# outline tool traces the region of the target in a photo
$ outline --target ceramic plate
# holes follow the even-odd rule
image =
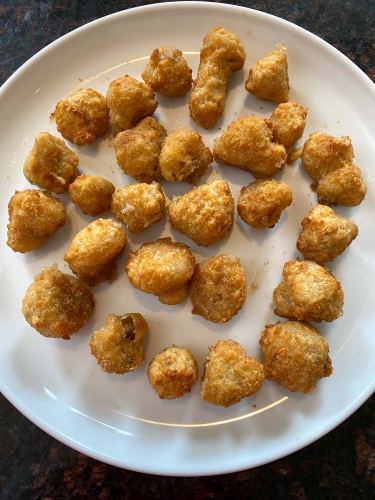
[[[1,89],[1,242],[0,252],[1,290],[1,352],[0,377],[3,394],[26,416],[45,431],[75,449],[110,464],[134,470],[165,475],[209,475],[250,468],[280,458],[316,440],[350,415],[374,390],[375,338],[374,334],[375,244],[372,229],[375,206],[373,183],[375,148],[375,93],[373,83],[344,56],[318,38],[292,24],[259,12],[222,4],[182,2],[136,8],[95,21],[59,39],[32,58]],[[269,117],[276,105],[253,98],[243,89],[249,68],[282,41],[287,46],[292,98],[310,109],[302,143],[312,131],[323,131],[337,136],[349,135],[353,142],[357,162],[369,187],[365,202],[355,209],[337,207],[337,212],[355,220],[359,227],[359,237],[331,266],[345,293],[344,315],[338,321],[318,327],[329,343],[335,371],[331,377],[321,381],[315,391],[306,395],[292,393],[268,381],[257,394],[227,409],[213,406],[199,399],[200,381],[187,396],[173,401],[160,401],[147,380],[147,365],[156,354],[173,343],[190,349],[198,361],[201,375],[207,347],[224,338],[240,342],[250,356],[262,359],[258,340],[265,325],[279,320],[273,313],[272,292],[280,281],[283,263],[298,256],[295,245],[303,216],[316,204],[316,196],[309,188],[310,181],[297,162],[276,176],[292,186],[295,201],[272,230],[249,229],[237,216],[231,238],[206,249],[197,246],[185,237],[171,230],[166,218],[139,236],[131,235],[124,256],[118,263],[120,277],[110,285],[104,284],[94,289],[96,306],[94,316],[86,326],[69,341],[46,339],[28,326],[21,313],[21,301],[35,274],[57,262],[61,271],[70,272],[62,258],[73,236],[92,220],[71,203],[67,195],[59,196],[67,206],[68,222],[42,248],[24,255],[13,252],[6,245],[7,204],[14,191],[31,187],[22,174],[22,164],[40,130],[59,135],[50,116],[57,101],[77,87],[92,87],[105,95],[110,81],[126,73],[138,79],[152,50],[162,45],[172,45],[183,51],[195,77],[199,58],[199,51],[206,32],[219,25],[239,35],[248,53],[244,69],[231,77],[224,116],[208,133],[191,122],[187,107],[188,97],[171,99],[158,95],[159,106],[155,115],[169,132],[179,127],[199,130],[208,146],[231,121],[247,114]],[[241,312],[226,324],[216,325],[192,314],[190,298],[176,306],[164,306],[156,298],[133,289],[123,271],[128,252],[143,243],[166,235],[189,244],[198,261],[228,251],[240,258],[248,279],[248,298]],[[138,370],[123,376],[103,373],[90,353],[89,342],[94,331],[102,327],[109,313],[121,314],[139,311],[149,322],[145,361]],[[119,170],[109,136],[77,150],[81,172],[105,176],[119,188],[132,181]],[[236,201],[240,188],[253,180],[250,174],[233,168],[213,164],[208,179],[227,178]],[[188,183],[162,183],[168,197],[190,190]]]

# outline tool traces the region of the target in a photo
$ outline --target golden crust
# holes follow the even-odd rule
[[[325,321],[330,322],[342,316],[342,312],[344,297],[340,282],[336,280],[329,268],[320,265],[312,261],[289,261],[284,266],[283,273],[284,281],[277,286],[273,293],[273,299],[276,305],[275,314],[284,318],[295,319],[302,321],[311,321],[318,322]]]
[[[195,266],[194,274],[189,285],[189,291],[193,306],[192,314],[196,314],[201,316],[207,320],[217,323],[223,323],[228,321],[240,311],[246,299],[247,294],[246,277],[244,271],[238,258],[231,254],[222,254],[217,256],[211,257]]]
[[[26,292],[22,302],[22,311],[25,318],[28,323],[43,336],[51,338],[59,338],[68,339],[80,329],[88,322],[92,315],[94,304],[93,296],[87,285],[79,280],[60,271],[55,266],[52,268],[44,268],[40,273],[35,276],[34,281],[29,287]]]
[[[7,236],[7,244],[13,251],[23,253],[37,249],[45,243],[52,234],[65,225],[66,221],[66,209],[62,202],[48,191],[29,189],[19,192],[17,190],[10,200],[8,206],[9,220]]]
[[[278,44],[275,49],[270,52],[262,59],[256,62],[249,72],[248,78],[245,83],[245,87],[248,92],[260,99],[265,99],[273,101],[277,103],[283,103],[289,101],[289,93],[290,89],[289,85],[288,66],[286,51],[286,47],[282,44]]]
[[[111,206],[112,195],[115,191],[115,186],[109,181],[97,175],[88,175],[84,174],[77,177],[73,183],[69,187],[69,193],[71,201],[76,205],[81,208],[82,212],[87,215],[96,216],[105,211],[109,210]]]
[[[189,350],[185,348],[180,348],[173,344],[173,345],[157,354],[150,363],[148,369],[148,375],[149,381],[152,387],[158,394],[160,399],[175,399],[181,397],[190,392],[198,377],[198,366],[197,362]]]
[[[117,316],[114,314],[109,315],[106,320],[106,325],[98,331],[95,332],[90,342],[91,353],[97,360],[99,365],[103,371],[108,373],[125,374],[135,369],[141,364],[145,357],[145,353],[143,345],[148,329],[148,324],[142,315],[138,313],[127,313],[121,316]]]
[[[295,321],[287,321],[274,325],[266,325],[259,342],[264,355],[263,363],[266,379],[275,381],[280,385],[294,392],[308,393],[316,388],[318,382],[324,377],[329,377],[333,372],[328,345],[317,329],[307,323]]]
[[[284,145],[272,142],[272,125],[270,121],[256,116],[245,116],[233,122],[228,126],[220,137],[215,139],[213,147],[213,155],[215,160],[219,163],[230,165],[249,172],[256,178],[263,177],[268,177],[278,172],[284,167],[287,156]]]
[[[342,217],[336,215],[332,209],[323,205],[317,205],[304,217],[301,223],[303,228],[298,238],[296,247],[303,255],[306,260],[312,260],[319,263],[330,262],[343,253],[351,243],[358,235],[358,227],[354,222]]]
[[[318,198],[318,202],[323,204],[334,205],[340,204],[349,207],[358,206],[364,199],[367,191],[367,187],[363,180],[361,170],[354,163],[348,163],[341,168],[329,173],[320,180],[316,187],[316,191]]]
[[[109,127],[109,111],[105,97],[93,89],[89,88],[84,89],[80,88],[75,90],[57,103],[53,117],[56,123],[57,129],[63,137],[79,146],[90,145],[96,138],[104,135]]]
[[[237,210],[239,215],[244,222],[254,228],[262,229],[263,228],[272,228],[278,221],[281,215],[281,212],[291,204],[293,200],[293,196],[292,189],[285,183],[271,179],[259,179],[242,188],[241,189],[237,204]]]
[[[220,341],[213,346],[208,348],[208,355],[202,380],[202,388],[200,396],[205,401],[218,406],[228,407],[239,402],[244,398],[251,396],[257,392],[262,386],[264,379],[264,370],[262,364],[255,359],[248,357],[245,350],[236,342],[232,340]]]
[[[70,268],[77,276],[91,286],[95,286],[104,281],[110,282],[117,278],[116,259],[121,256],[127,241],[127,236],[120,223],[107,219],[100,218],[89,224],[78,233],[73,239],[64,257]]]
[[[232,72],[237,71],[243,68],[246,58],[246,53],[243,45],[239,38],[231,32],[219,27],[215,27],[205,35],[200,53],[200,61],[198,69],[197,77],[193,84],[193,88],[189,102],[190,115],[194,122],[207,129],[215,125],[224,112],[226,93],[226,88]]]
[[[192,72],[183,56],[183,53],[179,50],[169,46],[163,46],[154,50],[151,55],[149,61],[141,75],[144,81],[156,92],[166,96],[182,96],[186,94],[190,91],[192,84]]]
[[[67,147],[64,141],[54,136],[47,132],[41,132],[36,136],[34,144],[25,161],[23,167],[23,172],[26,178],[30,183],[38,186],[39,188],[46,189],[58,194],[68,190],[70,184],[78,175],[78,168],[79,161],[76,155],[71,149]]]
[[[289,102],[279,104],[271,116],[270,120],[273,126],[273,139],[274,141],[284,145],[285,147],[289,147],[296,143],[302,136],[305,128],[308,110],[301,105],[297,103],[289,101]]]
[[[137,234],[142,233],[146,228],[162,219],[164,215],[165,201],[164,193],[161,187],[157,182],[154,181],[150,184],[145,183],[137,184],[129,184],[122,188],[115,191],[112,198],[111,210],[118,220],[126,225],[130,232]]]
[[[159,159],[159,163],[162,175],[166,180],[173,181],[186,181],[192,183],[196,183],[200,177],[202,177],[207,173],[208,165],[213,162],[213,157],[209,147],[205,146],[201,135],[197,132],[189,130],[176,130],[167,136],[163,143]]]
[[[223,239],[228,238],[233,225],[234,217],[234,201],[227,182],[222,180],[218,180],[209,184],[205,184],[194,188],[183,196],[174,196],[167,208],[169,218],[173,229],[187,236],[191,239],[198,245],[206,247],[216,243]]]

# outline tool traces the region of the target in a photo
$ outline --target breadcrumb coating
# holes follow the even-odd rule
[[[73,183],[69,187],[69,193],[71,201],[76,205],[81,208],[82,212],[87,215],[96,216],[105,211],[109,210],[111,206],[112,195],[115,191],[115,186],[109,181],[100,176],[83,174],[77,177]]]
[[[301,105],[290,100],[289,102],[279,104],[271,116],[270,120],[273,126],[273,140],[278,143],[282,144],[286,147],[289,147],[296,143],[302,136],[305,128],[308,110]]]

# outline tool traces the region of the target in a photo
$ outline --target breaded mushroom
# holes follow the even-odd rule
[[[90,145],[95,139],[104,135],[109,127],[109,109],[105,97],[95,90],[91,88],[80,88],[75,90],[57,103],[56,108],[52,116],[56,122],[57,130],[61,133],[63,137],[79,146]]]
[[[116,259],[120,257],[123,251],[127,241],[127,235],[121,224],[112,220],[100,218],[90,223],[77,234],[73,239],[64,257],[70,268],[79,278],[91,286],[96,286],[102,282],[106,281],[109,283],[117,278]]]
[[[164,215],[165,203],[165,196],[160,184],[154,181],[150,184],[145,183],[133,184],[129,184],[122,188],[115,191],[112,198],[111,210],[118,220],[127,226],[130,232],[137,234],[142,233],[146,228],[162,219]]]
[[[23,167],[23,173],[28,181],[42,189],[46,189],[58,194],[68,190],[69,186],[75,179],[78,175],[78,169],[79,159],[71,149],[67,147],[63,140],[54,136],[47,132],[41,132],[36,137],[34,144],[25,161]]]
[[[192,314],[196,314],[201,316],[207,320],[216,323],[223,323],[228,321],[240,311],[246,299],[247,293],[246,276],[239,259],[231,254],[222,254],[211,257],[195,266],[194,273],[189,285],[189,292],[193,305]]]
[[[152,117],[147,117],[142,120],[133,128],[119,133],[114,140],[114,147],[118,164],[124,173],[141,182],[146,182],[159,181],[162,177],[159,164],[159,157],[163,141],[167,134],[165,128],[161,125]]]
[[[61,338],[67,340],[74,334],[80,330],[90,319],[92,315],[94,307],[93,295],[87,285],[81,281],[58,270],[56,264],[51,268],[44,268],[40,273],[35,276],[34,281],[28,288],[22,302],[22,311],[25,318],[28,323],[43,336],[51,338]]]
[[[8,206],[9,220],[7,236],[7,244],[13,251],[23,253],[37,249],[45,243],[52,234],[65,225],[66,221],[66,209],[62,202],[48,191],[29,189],[22,191],[16,191],[9,202]]]
[[[69,187],[69,193],[71,201],[76,205],[81,208],[82,212],[87,215],[96,216],[105,211],[110,210],[112,199],[112,195],[115,191],[115,186],[109,181],[100,176],[83,174],[77,177],[73,183]]]
[[[272,124],[269,120],[254,116],[245,116],[229,124],[220,137],[215,139],[213,147],[213,154],[214,158],[217,162],[236,167],[249,172],[256,178],[268,177],[278,172],[284,167],[287,156],[284,146],[273,141]]]
[[[143,243],[137,252],[130,252],[126,267],[126,272],[132,285],[137,289],[149,294],[156,295],[163,304],[172,305],[177,304],[183,300],[187,293],[187,284],[193,274],[195,265],[195,258],[188,246],[180,242],[174,242],[169,238],[161,238],[153,242]]]
[[[339,216],[330,208],[319,204],[311,210],[302,220],[301,224],[303,228],[298,238],[296,247],[303,255],[306,260],[312,260],[321,263],[333,261],[337,257],[342,254],[351,243],[358,236],[358,227],[354,222]]]
[[[279,104],[289,101],[289,95],[290,89],[289,85],[288,66],[285,44],[278,44],[275,49],[270,52],[262,59],[256,62],[249,72],[248,78],[245,83],[245,87],[248,92],[260,99],[265,99],[273,101]]]
[[[105,326],[99,330],[95,332],[90,342],[91,353],[97,360],[99,365],[103,371],[109,373],[124,374],[134,370],[143,362],[145,356],[145,352],[143,344],[148,330],[148,324],[142,315],[138,313],[127,313],[121,316],[111,314],[107,317]]]
[[[271,116],[270,120],[273,126],[273,140],[278,143],[282,144],[286,147],[289,147],[296,143],[302,136],[305,128],[308,110],[298,103],[287,101],[289,102],[279,104]]]
[[[141,75],[144,81],[156,92],[168,97],[182,96],[188,93],[193,85],[192,72],[187,63],[180,50],[170,46],[163,46],[154,50],[151,55],[149,61]]]
[[[331,322],[343,315],[344,294],[340,282],[333,276],[332,272],[329,268],[320,265],[313,261],[298,261],[294,260],[288,262],[284,265],[283,272],[284,281],[279,284],[275,289],[273,293],[273,299],[276,305],[275,314],[284,318],[318,322],[324,321]]]
[[[209,184],[205,184],[194,188],[186,194],[179,196],[174,196],[167,208],[168,215],[173,229],[176,230],[192,239],[197,245],[206,247],[214,244],[221,240],[228,238],[233,225],[234,217],[234,201],[227,182],[223,180],[218,180]]]
[[[150,86],[137,80],[129,75],[125,76],[118,78],[110,83],[108,89],[106,97],[109,110],[109,120],[112,127],[116,133],[132,128],[142,119],[153,114],[159,104],[154,98],[154,91]]]
[[[254,228],[260,229],[267,228],[272,228],[278,221],[283,210],[291,204],[293,200],[293,196],[292,189],[285,183],[271,179],[261,179],[251,182],[247,187],[242,187],[240,193],[237,204],[237,210],[239,215],[244,222]]]
[[[194,184],[207,173],[208,165],[213,162],[213,157],[209,147],[204,144],[202,136],[197,132],[189,130],[176,130],[167,136],[163,143],[159,159],[159,164],[163,178],[170,181],[186,181]]]
[[[333,373],[328,344],[319,331],[308,323],[295,321],[288,321],[273,325],[266,325],[259,342],[264,355],[263,365],[266,379],[274,381],[293,392],[309,393],[316,388],[318,382],[324,377],[328,377]]]
[[[255,359],[247,356],[245,350],[236,342],[232,340],[221,341],[220,339],[215,345],[208,348],[208,355],[202,380],[202,388],[200,397],[207,402],[217,406],[228,407],[239,402],[244,398],[251,396],[258,392],[262,385],[264,380],[264,370],[262,364]]]
[[[179,347],[173,344],[172,346],[162,351],[153,358],[148,367],[148,378],[152,388],[156,391],[160,399],[167,399],[169,400],[179,398],[190,392],[198,377],[198,364],[196,360],[188,349]]]

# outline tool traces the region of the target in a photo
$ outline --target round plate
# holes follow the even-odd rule
[[[183,2],[136,8],[95,21],[61,38],[32,58],[1,88],[1,192],[2,196],[0,264],[1,278],[1,352],[0,377],[3,394],[35,424],[71,447],[107,463],[134,470],[165,475],[209,475],[250,468],[282,457],[321,437],[350,415],[374,390],[375,337],[373,333],[375,276],[372,223],[375,206],[373,183],[375,148],[374,138],[375,92],[373,83],[344,56],[318,38],[283,20],[243,8],[219,4]],[[344,315],[338,321],[318,327],[329,343],[335,372],[308,395],[295,394],[267,380],[259,393],[227,409],[213,406],[199,399],[200,381],[187,396],[173,401],[160,401],[147,380],[147,365],[158,352],[174,343],[190,349],[198,361],[201,375],[207,347],[229,337],[239,342],[250,356],[262,359],[258,342],[264,326],[280,319],[273,315],[272,292],[280,281],[284,263],[298,256],[295,245],[303,216],[316,204],[316,195],[309,189],[310,180],[296,163],[276,176],[291,185],[295,199],[272,230],[249,229],[237,216],[231,238],[208,248],[201,248],[171,229],[166,218],[137,237],[132,234],[124,256],[118,263],[120,277],[110,285],[105,284],[93,289],[96,305],[93,319],[69,341],[46,339],[28,326],[21,313],[21,301],[33,278],[44,267],[58,263],[61,271],[70,272],[62,258],[73,236],[92,220],[71,203],[66,193],[59,198],[67,205],[68,224],[49,239],[42,248],[24,255],[15,253],[6,246],[7,204],[14,191],[31,187],[22,175],[22,164],[40,130],[59,136],[50,115],[57,101],[77,87],[91,87],[105,94],[110,81],[125,74],[139,78],[153,49],[169,44],[183,51],[195,77],[203,35],[217,25],[237,33],[245,45],[248,57],[244,69],[231,77],[224,116],[214,128],[206,132],[190,120],[187,106],[188,96],[174,99],[157,96],[159,106],[155,115],[169,132],[179,127],[199,130],[208,146],[231,121],[249,113],[268,118],[276,105],[250,97],[243,87],[249,68],[281,42],[287,46],[292,99],[310,109],[302,143],[312,131],[324,131],[336,136],[349,135],[369,189],[365,202],[354,210],[337,206],[337,213],[356,220],[360,234],[346,252],[331,265],[334,275],[341,281],[345,295]],[[123,270],[128,252],[146,241],[169,235],[190,245],[198,261],[228,251],[240,258],[248,279],[248,299],[239,314],[226,324],[214,324],[192,315],[189,297],[178,306],[163,306],[156,297],[132,289]],[[103,373],[90,353],[89,342],[94,331],[102,327],[109,313],[121,314],[140,311],[149,323],[145,360],[139,369],[122,377]],[[120,173],[109,136],[77,150],[81,172],[106,176],[118,188],[133,180]],[[236,201],[240,187],[252,181],[251,175],[234,168],[213,164],[207,180],[220,176],[228,180]],[[188,183],[162,183],[168,197],[190,190]]]

